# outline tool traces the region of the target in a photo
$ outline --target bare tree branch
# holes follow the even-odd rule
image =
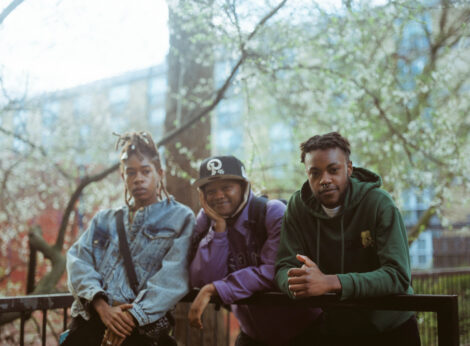
[[[92,176],[88,176],[82,179],[77,187],[73,193],[68,203],[66,208],[60,225],[56,242],[54,246],[55,249],[61,251],[64,241],[66,231],[69,219],[72,212],[84,188],[90,184],[99,181],[103,179],[111,173],[118,169],[120,163],[117,163],[97,174]]]
[[[44,147],[41,146],[34,143],[20,135],[8,130],[1,126],[0,127],[0,132],[19,140],[24,143],[31,147],[33,149],[38,150],[43,157],[48,158],[49,158],[47,153]],[[68,179],[72,179],[72,177],[66,172],[56,163],[53,163],[54,166],[61,175]]]
[[[417,223],[409,230],[408,231],[408,244],[410,245],[419,237],[420,233],[426,229],[429,224],[431,219],[436,213],[436,208],[433,204],[423,213]]]
[[[13,0],[0,14],[0,26],[3,22],[13,10],[21,4],[24,0]]]

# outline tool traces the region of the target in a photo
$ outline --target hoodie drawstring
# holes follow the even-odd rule
[[[320,266],[320,221],[318,217],[317,220],[317,238],[316,251],[317,255],[316,262],[317,266]]]
[[[344,239],[344,226],[343,228],[344,213],[341,217],[340,228],[341,226],[341,274],[345,273],[344,272],[344,246],[345,248]]]

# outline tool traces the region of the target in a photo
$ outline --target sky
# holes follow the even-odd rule
[[[24,0],[6,19],[0,27],[0,73],[5,89],[9,91],[11,96],[20,96],[27,90],[28,95],[67,88],[162,63],[166,56],[169,47],[168,28],[168,8],[165,0],[135,0],[131,1],[115,0]],[[341,0],[317,1],[331,8],[341,5]],[[0,0],[0,11],[4,9],[12,0]],[[295,0],[300,2],[312,0]]]
[[[151,66],[163,62],[168,51],[169,42],[167,25],[168,13],[166,0],[135,0],[131,1],[113,0],[26,0],[8,16],[0,27],[0,72],[6,89],[20,92],[26,88],[29,93],[57,90],[120,74],[127,71]],[[12,0],[0,0],[0,10],[6,7]]]

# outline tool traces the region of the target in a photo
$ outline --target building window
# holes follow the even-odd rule
[[[165,101],[167,85],[167,81],[165,77],[161,76],[162,77],[156,77],[152,78],[149,80],[148,89],[148,94],[149,104],[153,106],[165,104]]]
[[[55,126],[58,119],[59,113],[60,105],[58,101],[49,101],[51,102],[47,102],[43,105],[42,114],[42,122],[43,126],[47,129],[51,129],[54,125]]]
[[[109,96],[110,110],[112,114],[118,114],[123,112],[127,106],[129,102],[129,85],[121,85],[113,87],[109,91]]]
[[[152,110],[149,115],[149,123],[153,131],[153,134],[157,137],[155,138],[159,138],[163,135],[164,129],[165,116],[166,116],[165,110],[163,107],[159,107]]]
[[[75,118],[79,120],[83,120],[87,118],[91,111],[91,95],[81,95],[74,100],[74,110],[73,110]]]

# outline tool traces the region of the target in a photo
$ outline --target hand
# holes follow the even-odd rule
[[[341,283],[336,275],[327,275],[323,274],[316,264],[306,256],[300,255],[299,254],[295,257],[303,264],[301,268],[293,268],[288,271],[288,279],[289,289],[295,297],[305,297],[322,295],[328,292],[341,290]]]
[[[214,231],[220,233],[225,232],[226,230],[226,222],[224,218],[215,211],[207,204],[203,191],[199,189],[199,198],[200,204],[207,216],[215,223],[214,227]]]
[[[204,286],[200,291],[193,302],[190,308],[188,315],[189,322],[191,326],[195,328],[202,329],[203,327],[201,317],[210,300],[212,296],[217,294],[217,292],[214,285],[212,283]]]
[[[101,346],[119,346],[124,342],[125,338],[122,338],[108,329],[106,329],[103,339],[101,343]]]
[[[106,327],[112,332],[121,338],[125,338],[131,334],[136,325],[132,316],[127,310],[132,308],[132,304],[124,304],[112,307],[102,298],[99,298],[93,301],[93,306],[97,312],[101,320]]]

